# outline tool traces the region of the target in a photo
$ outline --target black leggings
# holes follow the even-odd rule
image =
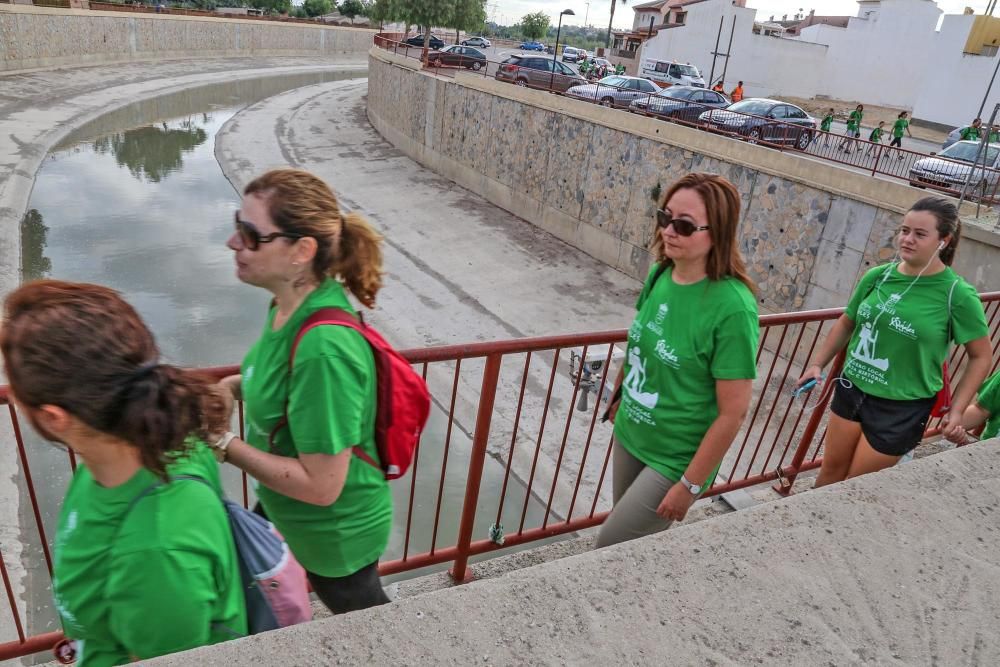
[[[900,147],[901,149],[901,141],[902,137],[894,137],[889,145],[891,147],[895,146],[896,147]]]
[[[307,577],[314,592],[323,604],[334,614],[341,614],[389,603],[389,599],[384,592],[378,573],[378,560],[353,573],[342,577],[327,577],[306,570]],[[269,518],[259,501],[252,511],[265,518]]]

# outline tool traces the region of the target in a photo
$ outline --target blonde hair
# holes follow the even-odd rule
[[[276,169],[268,172],[251,181],[244,190],[244,195],[254,194],[266,200],[271,218],[279,229],[315,239],[317,248],[312,267],[316,279],[321,281],[327,276],[340,280],[363,305],[369,308],[374,307],[377,293],[382,287],[382,237],[361,215],[354,213],[342,214],[337,197],[325,182],[307,171],[294,169]]]

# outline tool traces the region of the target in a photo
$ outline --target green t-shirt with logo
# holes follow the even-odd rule
[[[110,489],[96,482],[85,464],[78,465],[61,508],[55,542],[53,572],[53,594],[66,636],[77,641],[77,666],[100,667],[130,663],[135,658],[145,659],[245,636],[247,632],[246,608],[230,526],[220,498],[221,488],[216,460],[210,450],[199,442],[194,451],[167,467],[170,475],[193,475],[208,481],[213,488],[194,480],[179,480],[156,487],[127,510],[134,499],[160,481],[152,472],[141,468],[129,481]]]
[[[849,114],[847,129],[853,131],[858,131],[860,128],[863,116],[863,112],[855,110]]]
[[[621,403],[615,419],[614,436],[633,456],[672,481],[678,482],[695,454],[706,432],[717,417],[716,380],[752,379],[756,377],[756,354],[759,332],[757,307],[753,294],[742,282],[730,277],[716,281],[705,279],[690,285],[675,284],[670,267],[652,284],[656,268],[654,264],[636,304],[638,312],[629,330]],[[705,483],[706,489],[715,477],[716,469]]]
[[[821,126],[821,131],[828,132],[830,131],[834,120],[834,114],[828,114],[822,119]]]
[[[948,332],[948,299],[953,284],[950,319],[953,341],[960,345],[987,335],[988,329],[982,304],[974,288],[962,279],[949,267],[939,273],[918,278],[900,273],[897,264],[876,267],[868,271],[857,286],[846,309],[846,315],[856,323],[848,347],[843,375],[865,393],[878,397],[897,400],[913,400],[933,397],[943,387],[942,366],[949,349]]]
[[[883,134],[884,130],[880,128],[874,128],[870,134],[869,141],[873,143],[879,143]]]
[[[976,402],[990,415],[981,436],[982,439],[995,438],[1000,432],[1000,372],[997,372],[987,379],[977,394]]]
[[[909,119],[899,118],[894,122],[892,132],[894,138],[901,138],[904,136],[904,132],[909,124]]]
[[[980,131],[978,127],[967,126],[960,131],[960,139],[965,140],[980,139],[981,137]]]
[[[270,451],[267,438],[284,414],[287,400],[289,425],[276,432],[273,453],[293,457],[303,454],[335,455],[358,444],[375,460],[379,460],[373,434],[376,411],[376,381],[373,352],[361,334],[342,326],[326,325],[313,328],[303,337],[297,350],[290,385],[288,364],[292,342],[307,317],[318,309],[334,307],[354,313],[341,284],[329,278],[313,291],[277,332],[271,330],[276,308],[270,310],[263,332],[244,359],[241,370],[248,443],[261,450]],[[269,518],[282,533],[299,562],[309,571],[327,577],[347,576],[378,560],[388,544],[392,521],[392,496],[382,471],[352,455],[346,481],[338,499],[329,507],[300,502],[258,484],[257,493]]]

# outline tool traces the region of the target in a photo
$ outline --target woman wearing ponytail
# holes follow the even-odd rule
[[[320,309],[336,308],[356,314],[345,292],[350,291],[362,305],[372,308],[381,285],[381,238],[359,215],[342,213],[335,195],[322,180],[304,171],[285,169],[267,172],[247,185],[228,246],[234,252],[238,279],[269,292],[274,297],[259,339],[245,356],[240,374],[222,381],[235,398],[245,401],[246,442],[230,434],[219,441],[223,457],[257,480],[258,510],[277,526],[304,568],[319,599],[335,614],[388,603],[376,567],[389,539],[392,519],[392,497],[382,471],[351,452],[358,448],[375,462],[376,378],[372,351],[360,333],[342,326],[318,326],[307,331],[296,348],[293,369],[288,368],[293,342],[308,317]]]
[[[799,386],[823,379],[823,370],[846,346],[846,361],[840,377],[836,378],[820,473],[816,482],[817,487],[890,467],[919,444],[939,392],[944,384],[942,367],[952,343],[965,346],[968,360],[961,378],[954,390],[950,410],[942,419],[942,431],[947,438],[962,437],[962,416],[991,367],[991,348],[983,306],[974,288],[950,267],[962,234],[957,207],[946,198],[930,196],[918,200],[905,215],[897,235],[899,261],[872,268],[860,279],[842,316],[836,322],[799,382]]]
[[[77,664],[86,667],[122,664],[244,636],[248,627],[233,538],[222,502],[217,461],[201,439],[226,429],[226,405],[211,380],[160,362],[155,340],[135,311],[113,291],[100,286],[41,280],[21,287],[6,297],[0,347],[14,403],[44,438],[68,446],[80,459],[61,508],[54,549],[53,594],[65,633],[75,643]],[[198,477],[206,483],[174,478],[179,475]]]

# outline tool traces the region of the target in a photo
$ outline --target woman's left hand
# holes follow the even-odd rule
[[[663,519],[679,521],[683,520],[694,501],[695,497],[680,483],[675,483],[668,491],[660,503],[657,509],[657,514]]]
[[[953,442],[960,443],[964,443],[967,435],[963,426],[961,417],[953,418],[952,412],[948,412],[942,417],[940,425],[941,433],[945,438]]]

